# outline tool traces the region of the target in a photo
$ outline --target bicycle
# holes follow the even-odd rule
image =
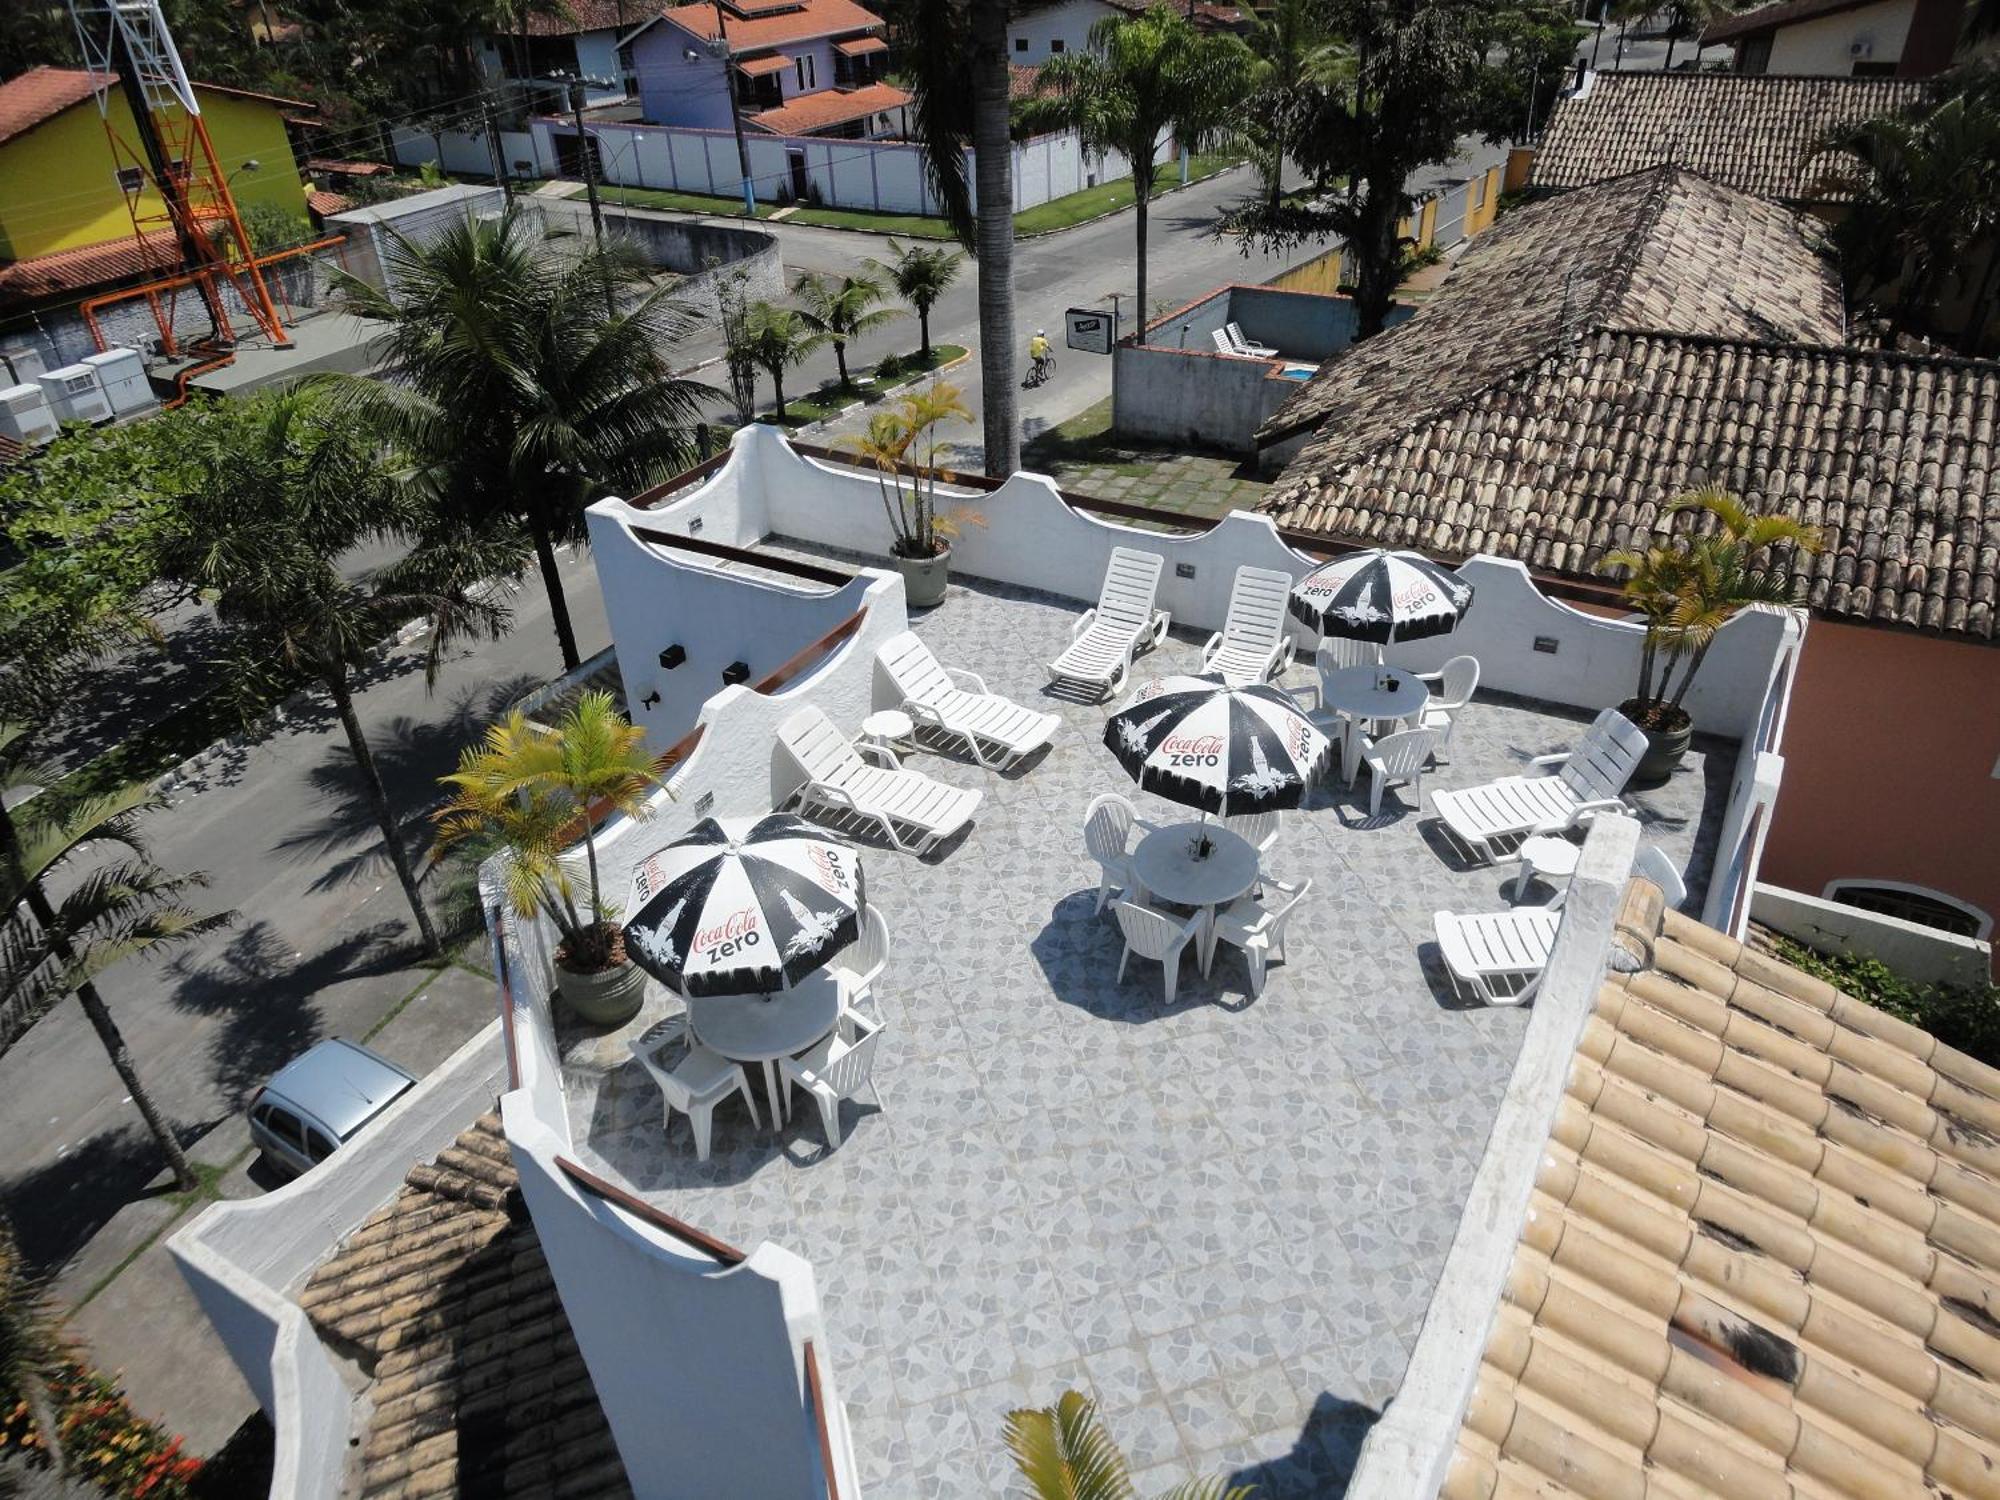
[[[1046,354],[1032,361],[1023,383],[1023,389],[1035,388],[1046,382],[1054,372],[1055,362],[1053,354]]]

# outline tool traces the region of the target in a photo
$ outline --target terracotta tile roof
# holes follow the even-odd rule
[[[742,58],[736,62],[737,70],[747,76],[753,77],[769,73],[781,72],[793,66],[792,59],[782,54],[772,53],[761,57]]]
[[[313,1275],[298,1300],[323,1336],[352,1353],[371,1377],[369,1430],[357,1455],[350,1493],[401,1500],[448,1495],[630,1496],[629,1485],[525,1208],[497,1115],[488,1113],[430,1163],[413,1167],[396,1199],[365,1222]]]
[[[1283,525],[1449,554],[1490,551],[1550,571],[1592,575],[1610,551],[1643,545],[1666,531],[1665,503],[1691,486],[1718,481],[1758,509],[1788,513],[1821,529],[1823,551],[1786,560],[1811,607],[1831,615],[1994,639],[2000,572],[2000,485],[1993,481],[1992,436],[2000,426],[2000,363],[1844,348],[1603,329],[1366,454],[1341,462],[1308,445],[1281,478],[1268,505]]]
[[[370,161],[355,161],[317,157],[306,160],[305,167],[306,172],[355,177],[372,177],[392,174],[393,168],[386,163]]]
[[[1875,0],[1779,0],[1779,3],[1743,10],[1734,15],[1724,16],[1711,23],[1704,32],[1701,45],[1705,47],[1840,12],[1860,8]]]
[[[322,190],[315,190],[307,193],[307,205],[310,211],[323,217],[333,214],[343,212],[354,206],[351,198],[339,193]]]
[[[867,56],[887,50],[888,44],[886,39],[878,35],[872,35],[835,42],[834,47],[836,52],[849,57]]]
[[[1642,923],[1655,934],[1649,967],[1602,986],[1539,1168],[1530,1209],[1441,1496],[1448,1500],[1560,1495],[1698,1500],[1831,1500],[1835,1497],[1993,1497],[2000,1483],[2000,1074],[1912,1027],[1695,922],[1671,913]]]
[[[1828,128],[1906,109],[1928,97],[1927,85],[1918,80],[1707,73],[1601,73],[1594,77],[1588,93],[1558,100],[1534,160],[1533,183],[1540,188],[1575,188],[1667,162],[1693,169],[1726,186],[1761,197],[1797,201],[1837,198],[1817,186],[1831,164],[1816,149]]]
[[[94,75],[84,70],[39,66],[0,84],[0,144],[15,137],[90,97],[98,78],[110,81],[105,75]],[[302,101],[197,81],[197,89],[270,103],[283,108],[309,110],[314,106]]]
[[[660,11],[657,3],[649,5],[643,0],[566,0],[574,19],[568,20],[556,15],[537,13],[526,16],[525,33],[534,36],[570,36],[598,30],[624,31],[656,17]]]
[[[1333,360],[1263,425],[1260,443],[1303,430],[1321,429],[1322,463],[1359,455],[1544,356],[1577,330],[1605,324],[1753,337],[1777,334],[1837,343],[1845,334],[1837,278],[1801,237],[1797,216],[1667,166],[1603,183],[1516,211],[1471,243],[1436,295],[1407,322]]]
[[[827,90],[802,97],[780,107],[746,117],[749,123],[776,134],[795,135],[808,133],[876,113],[897,109],[911,102],[911,94],[886,83],[875,83],[856,90]]]
[[[18,440],[0,433],[0,469],[10,468],[22,462],[26,457],[28,450],[27,446]]]
[[[733,50],[747,51],[828,36],[835,36],[882,27],[882,17],[849,0],[807,0],[798,8],[770,14],[728,17],[728,35]],[[710,2],[672,7],[662,18],[707,41],[718,38],[717,6]]]
[[[1009,63],[1009,96],[1011,102],[1033,97],[1040,89],[1040,68],[1034,65]]]
[[[0,265],[0,302],[29,301],[106,286],[143,276],[173,274],[181,263],[174,231],[161,229],[139,238],[130,236]]]

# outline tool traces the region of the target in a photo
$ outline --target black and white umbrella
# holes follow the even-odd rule
[[[644,860],[634,878],[634,896],[642,905],[624,927],[627,951],[639,965],[684,996],[755,994],[789,989],[859,937],[859,914],[865,905],[862,868],[857,851],[795,815],[773,814],[757,819],[703,820],[688,834]]]
[[[1451,633],[1472,601],[1474,588],[1461,577],[1417,552],[1370,549],[1330,561],[1297,581],[1289,598],[1291,616],[1325,635],[1384,644]]]
[[[1226,817],[1299,807],[1311,784],[1327,768],[1331,742],[1284,692],[1263,683],[1231,688],[1217,675],[1167,677],[1148,684],[1108,722],[1104,741],[1139,786],[1183,805]]]

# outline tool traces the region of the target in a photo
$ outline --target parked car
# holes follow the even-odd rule
[[[411,1074],[365,1046],[341,1038],[322,1041],[280,1069],[254,1097],[248,1110],[251,1136],[269,1162],[288,1176],[297,1176],[328,1157],[417,1082]]]

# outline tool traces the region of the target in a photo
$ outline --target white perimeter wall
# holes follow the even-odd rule
[[[506,1084],[504,1045],[498,1022],[482,1030],[326,1163],[263,1197],[214,1205],[169,1239],[168,1248],[242,1375],[273,1424],[276,1440],[271,1500],[333,1500],[345,1492],[349,1443],[354,1433],[354,1404],[340,1366],[293,1298],[314,1268],[361,1222],[400,1191],[410,1165],[431,1159],[488,1108]]]
[[[526,131],[502,131],[499,135],[502,163],[496,170],[489,138],[484,133],[449,130],[425,131],[399,125],[392,127],[392,145],[396,159],[404,165],[419,166],[435,161],[446,172],[475,176],[499,176],[546,175],[536,170],[536,148],[532,135]],[[517,165],[528,161],[527,169]]]
[[[1864,61],[1879,64],[1899,61],[1914,11],[1914,0],[1882,0],[1878,3],[1778,28],[1774,34],[1766,73],[1850,76],[1855,62],[1849,48],[1858,41],[1871,43],[1870,55]]]

